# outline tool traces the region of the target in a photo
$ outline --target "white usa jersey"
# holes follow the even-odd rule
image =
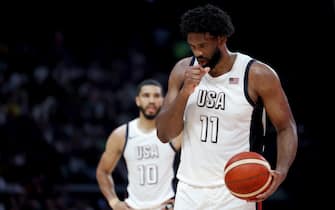
[[[203,187],[207,187],[224,185],[224,167],[228,159],[233,155],[239,152],[259,149],[261,143],[254,141],[251,137],[263,134],[264,131],[254,132],[256,128],[262,129],[262,105],[254,104],[247,93],[248,75],[249,68],[253,60],[248,56],[238,52],[235,61],[230,71],[218,77],[211,77],[208,73],[204,76],[195,90],[189,97],[184,114],[184,132],[181,155],[181,159],[177,175],[178,179],[190,185]],[[255,124],[256,120],[260,123]]]
[[[158,139],[155,129],[148,133],[143,133],[138,127],[138,118],[129,122],[126,133],[126,143],[123,155],[126,162],[128,173],[128,185],[127,187],[128,197],[125,201],[132,207],[138,209],[152,208],[159,205],[168,199],[174,197],[173,181],[174,177],[174,171],[173,164],[175,155],[175,151],[171,144],[164,144]]]

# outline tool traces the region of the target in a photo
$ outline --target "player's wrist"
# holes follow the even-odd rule
[[[112,206],[113,210],[115,207],[120,201],[116,196],[115,198],[113,198],[110,200],[108,202],[111,208]]]
[[[194,87],[184,87],[186,86],[182,87],[181,92],[180,90],[180,94],[182,97],[187,99],[194,91]]]

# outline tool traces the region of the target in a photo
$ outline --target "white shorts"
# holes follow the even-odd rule
[[[125,202],[131,209],[136,210],[160,210],[164,209],[165,210],[165,209],[170,210],[168,209],[173,209],[174,204],[172,203],[174,203],[172,198],[165,201],[161,204],[156,205],[148,207],[143,208],[135,207],[133,206],[137,206],[128,198],[127,199],[126,197]]]
[[[229,192],[225,185],[216,187],[197,187],[189,185],[179,181],[178,184],[176,193],[174,210],[256,210],[256,202],[248,202],[235,197]]]

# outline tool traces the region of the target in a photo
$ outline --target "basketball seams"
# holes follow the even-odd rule
[[[225,175],[232,169],[240,165],[251,163],[254,164],[259,164],[264,166],[270,171],[271,168],[268,162],[263,160],[251,158],[246,159],[240,160],[239,160],[230,164],[225,170]]]

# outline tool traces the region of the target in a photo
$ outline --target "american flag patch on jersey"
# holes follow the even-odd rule
[[[239,78],[235,77],[230,77],[229,80],[229,84],[238,84],[239,82]]]

